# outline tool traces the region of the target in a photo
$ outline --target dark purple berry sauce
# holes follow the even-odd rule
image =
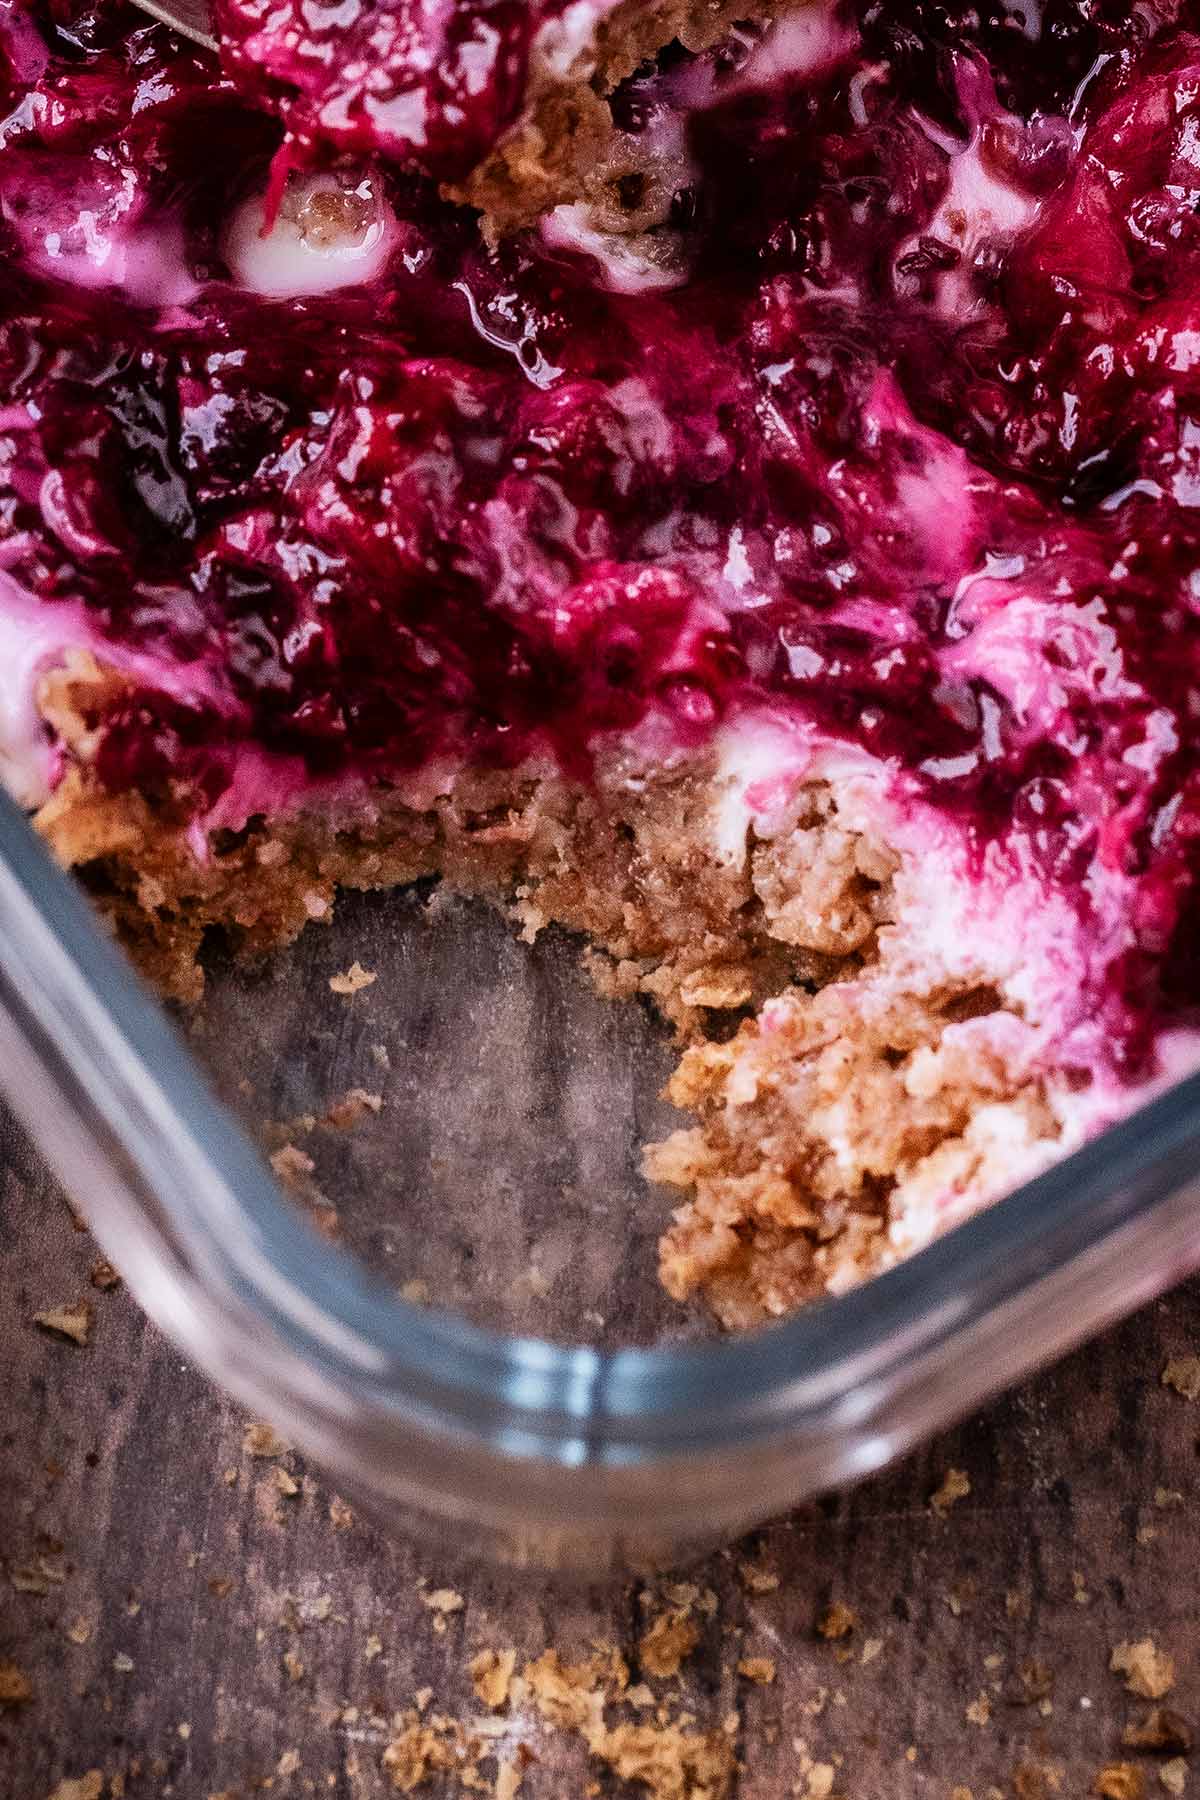
[[[319,145],[353,153],[373,152],[416,163],[428,173],[447,180],[466,176],[518,116],[527,87],[531,46],[538,27],[562,11],[563,0],[215,0],[214,10],[226,60],[238,84],[279,110],[288,130],[288,152],[306,160]]]
[[[143,673],[98,753],[106,782],[191,793],[198,818],[228,791],[243,752],[307,780],[394,781],[442,756],[506,765],[547,746],[583,777],[595,735],[664,717],[686,745],[761,704],[869,751],[960,829],[982,863],[999,855],[1086,914],[1110,877],[1128,897],[1128,919],[1097,991],[1117,1055],[1136,1071],[1162,1021],[1191,1019],[1200,993],[1200,5],[1168,0],[996,0],[982,7],[899,0],[820,7],[767,39],[748,29],[706,60],[671,49],[621,90],[614,111],[631,144],[669,142],[678,180],[665,227],[611,256],[572,213],[489,252],[472,213],[440,201],[431,178],[467,169],[519,108],[531,35],[546,9],[506,0],[441,9],[350,0],[316,30],[317,5],[221,0],[227,70],[125,7],[42,0],[0,13],[0,223],[7,271],[0,297],[0,569],[9,588]],[[374,209],[387,222],[369,280],[308,293],[255,291],[230,245],[229,218],[264,190],[286,128],[328,178],[331,230]]]

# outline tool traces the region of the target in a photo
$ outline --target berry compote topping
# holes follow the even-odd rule
[[[122,6],[40,1],[0,12],[0,224],[8,266],[0,304],[0,556],[4,594],[128,671],[133,686],[97,751],[104,782],[172,793],[209,818],[246,762],[291,781],[394,782],[443,758],[509,766],[537,749],[585,779],[595,739],[657,719],[687,746],[756,708],[856,749],[959,832],[979,866],[1067,898],[1084,921],[1102,893],[1122,895],[1122,931],[1090,979],[1117,1061],[1136,1073],[1162,1023],[1193,1016],[1200,982],[1200,6],[1089,0],[828,3],[786,39],[745,30],[699,66],[675,47],[625,85],[614,113],[628,144],[669,142],[678,184],[658,236],[624,238],[612,256],[572,215],[488,251],[473,215],[439,200],[428,170],[471,160],[512,114],[537,5],[222,0],[228,72]],[[308,144],[269,235],[268,173],[286,129]]]
[[[317,144],[408,161],[445,180],[466,176],[519,116],[527,89],[531,49],[540,27],[552,26],[568,6],[598,20],[616,0],[573,0],[214,0],[215,19],[226,58],[237,81],[279,110],[287,126],[287,152],[305,158]],[[573,16],[570,29],[586,38],[586,20]]]

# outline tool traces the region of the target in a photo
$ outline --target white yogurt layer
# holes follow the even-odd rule
[[[946,1029],[1009,1069],[1015,1083],[1039,1079],[1059,1130],[1054,1139],[1004,1145],[1004,1135],[1023,1132],[1022,1114],[997,1104],[971,1128],[995,1136],[999,1191],[1015,1187],[1200,1064],[1200,1033],[1166,1030],[1157,1046],[1157,1072],[1139,1087],[1120,1081],[1112,1070],[1106,1024],[1094,1016],[1093,983],[1130,946],[1133,881],[1116,868],[1098,868],[1089,886],[1087,919],[1022,853],[1020,845],[1000,838],[980,859],[971,857],[965,829],[922,797],[911,777],[852,743],[830,738],[794,717],[765,706],[743,712],[719,730],[711,815],[713,855],[727,865],[739,864],[754,841],[769,841],[793,829],[797,796],[809,784],[828,783],[834,795],[838,827],[885,847],[901,860],[894,882],[894,922],[883,928],[871,981],[898,995],[988,987],[998,992],[1003,1010]],[[891,1233],[897,1254],[908,1253],[992,1196],[917,1186],[910,1203],[898,1208]],[[1065,1070],[1090,1072],[1090,1086],[1064,1076]],[[771,1027],[768,1002],[762,1028]]]
[[[222,249],[237,284],[269,298],[291,298],[321,294],[370,282],[381,273],[399,234],[397,222],[372,175],[327,172],[292,177],[268,231],[265,193],[257,192],[242,202],[228,221]]]
[[[601,231],[592,226],[590,210],[583,202],[558,206],[541,221],[541,236],[548,248],[585,254],[596,260],[601,276],[601,285],[611,292],[630,295],[672,289],[685,282],[688,273],[680,235],[664,228],[651,232],[622,235]]]
[[[17,803],[27,809],[37,808],[50,796],[57,774],[59,757],[35,706],[37,683],[46,669],[62,663],[69,649],[86,644],[87,634],[80,606],[69,602],[53,607],[41,603],[4,572],[0,571],[0,665],[5,673],[0,685],[0,782]]]

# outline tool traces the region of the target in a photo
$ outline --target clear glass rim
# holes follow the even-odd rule
[[[435,1507],[447,1504],[455,1483],[536,1466],[538,1490],[474,1496],[467,1511],[538,1502],[548,1516],[578,1502],[582,1471],[592,1484],[586,1505],[615,1525],[631,1491],[675,1522],[760,1517],[800,1491],[860,1474],[1200,1264],[1200,1220],[1194,1183],[1200,1164],[1200,1074],[1187,1079],[1027,1185],[859,1289],[756,1331],[693,1345],[599,1351],[504,1335],[399,1299],[311,1229],[278,1188],[261,1154],[212,1094],[174,1026],[97,924],[76,885],[56,867],[19,809],[0,796],[0,1086],[120,1264],[146,1310],[223,1384],[258,1402],[277,1396],[326,1462],[361,1465],[368,1449],[378,1481],[418,1443],[451,1454]],[[646,1475],[686,1467],[696,1476],[694,1494],[646,1489]],[[340,1412],[353,1452],[332,1442]]]

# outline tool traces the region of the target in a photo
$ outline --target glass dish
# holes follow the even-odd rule
[[[556,1022],[596,1006],[602,1035],[622,1013],[545,984],[546,1016],[505,1015],[504,929],[454,921],[411,943],[419,901],[383,896],[374,912],[377,948],[394,947],[400,971],[370,1009],[329,994],[327,974],[351,961],[367,915],[354,909],[303,958],[275,959],[288,976],[219,976],[208,1009],[189,1028],[220,1087],[236,1092],[253,1070],[277,1107],[303,1089],[306,1046],[394,1064],[395,1108],[422,1139],[398,1165],[394,1122],[370,1124],[376,1146],[356,1176],[349,1135],[323,1134],[342,1202],[356,1178],[366,1243],[383,1190],[420,1195],[416,1230],[376,1231],[375,1273],[321,1235],[277,1186],[263,1154],[206,1082],[179,1029],[141,985],[15,807],[0,799],[0,1087],[150,1316],[198,1365],[318,1461],[342,1490],[389,1524],[474,1555],[590,1573],[677,1559],[750,1526],[813,1491],[858,1478],[1200,1266],[1200,1075],[1180,1085],[1068,1160],[870,1285],[755,1334],[704,1342],[697,1318],[631,1300],[625,1266],[642,1268],[657,1227],[643,1194],[624,1219],[607,1210],[602,1188],[632,1141],[629,1065],[583,1070],[576,1090],[564,1072],[592,1056],[550,1042]],[[497,1113],[519,1055],[531,1056],[557,1093],[554,1131],[534,1107],[520,1134],[502,1119],[508,1186],[524,1225],[480,1199],[497,1185],[468,1134],[466,1174],[440,1156],[420,1095],[451,1092],[444,1120]],[[452,1262],[474,1264],[494,1238],[506,1277],[484,1294],[486,1326],[396,1297],[413,1267],[442,1268],[441,1292],[454,1289]],[[440,1078],[439,956],[452,944],[484,1029],[455,1030],[473,1059]],[[425,1022],[401,1057],[368,1044],[401,992]],[[540,1198],[511,1173],[540,1138],[554,1168]],[[559,1258],[548,1279],[511,1281],[532,1233]],[[585,1199],[577,1226],[562,1201],[564,1165]],[[652,1078],[665,1053],[644,1023],[641,1056]],[[531,1335],[534,1326],[591,1340],[562,1346]],[[572,1133],[583,1092],[591,1092],[591,1128]],[[274,1043],[254,1037],[273,1018]]]

